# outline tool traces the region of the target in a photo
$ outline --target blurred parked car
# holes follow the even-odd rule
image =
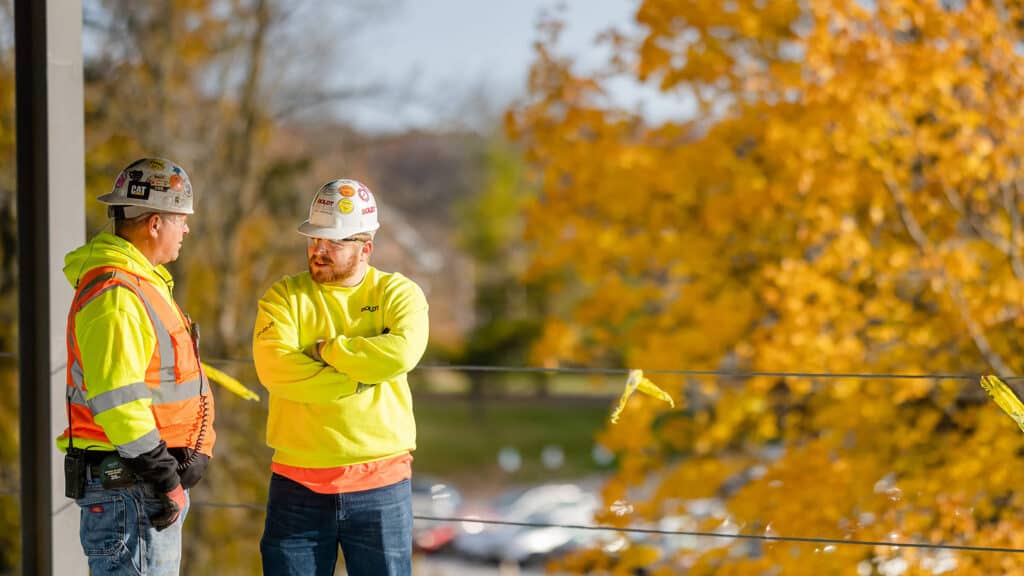
[[[414,475],[411,483],[413,515],[422,517],[447,518],[457,517],[463,501],[460,491],[449,483],[432,476]],[[421,552],[430,553],[438,551],[450,544],[455,537],[457,526],[454,521],[424,520],[416,518],[413,527],[413,541],[415,549]]]
[[[597,496],[573,484],[547,484],[508,494],[499,499],[491,510],[467,512],[465,516],[474,516],[483,520],[502,520],[525,525],[498,525],[469,521],[463,522],[455,538],[454,549],[464,556],[481,560],[524,564],[543,560],[583,545],[594,537],[592,531],[561,527],[564,525],[590,525],[599,502]],[[535,523],[543,526],[528,526]]]

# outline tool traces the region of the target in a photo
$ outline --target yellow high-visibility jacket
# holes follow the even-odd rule
[[[65,257],[64,274],[78,291],[70,313],[68,341],[68,375],[70,414],[69,428],[56,440],[59,448],[66,451],[73,431],[75,448],[118,451],[123,458],[135,459],[157,448],[162,440],[170,448],[193,448],[203,427],[201,452],[209,456],[216,438],[213,429],[213,400],[189,333],[190,324],[173,300],[173,279],[164,266],[155,266],[128,240],[103,232]],[[90,271],[106,272],[83,286],[83,280],[98,276]],[[207,407],[202,408],[200,394],[206,397]]]
[[[414,450],[416,437],[412,400],[406,376],[422,358],[428,339],[428,305],[420,287],[400,273],[383,273],[370,266],[359,286],[345,287],[316,283],[308,272],[286,277],[274,284],[259,302],[253,338],[253,355],[259,381],[269,392],[267,444],[275,450],[274,463],[307,468],[328,468],[376,461]],[[327,341],[321,349],[323,363],[304,353],[319,340]]]

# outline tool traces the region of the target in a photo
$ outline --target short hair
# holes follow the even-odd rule
[[[150,211],[127,218],[114,218],[114,228],[115,234],[136,228],[148,220],[151,215],[159,215],[159,213],[154,211]]]

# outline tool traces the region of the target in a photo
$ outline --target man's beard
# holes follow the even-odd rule
[[[309,270],[313,280],[318,283],[335,283],[346,279],[354,273],[358,262],[358,258],[351,258],[346,262],[337,262],[333,259],[314,256],[308,259]],[[313,263],[317,262],[322,265],[314,268]]]

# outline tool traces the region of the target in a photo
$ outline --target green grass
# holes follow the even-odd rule
[[[583,405],[539,399],[510,402],[488,401],[482,418],[475,417],[468,401],[463,398],[438,399],[434,397],[428,400],[418,399],[415,406],[418,435],[414,472],[435,475],[457,482],[467,490],[492,490],[518,484],[577,478],[605,470],[594,462],[592,455],[595,434],[604,427],[610,407],[598,405]],[[516,448],[521,456],[521,467],[515,472],[504,472],[498,464],[498,453],[504,447]],[[547,469],[541,462],[542,449],[550,444],[560,447],[564,454],[564,463],[556,469]]]
[[[625,375],[613,375],[551,374],[546,379],[552,395],[577,395],[616,396],[621,392],[626,379]],[[443,369],[415,371],[409,375],[409,383],[414,391],[455,394],[465,394],[470,391],[471,381],[469,373]],[[531,395],[535,393],[539,380],[536,374],[494,372],[480,375],[488,392],[518,395]]]

